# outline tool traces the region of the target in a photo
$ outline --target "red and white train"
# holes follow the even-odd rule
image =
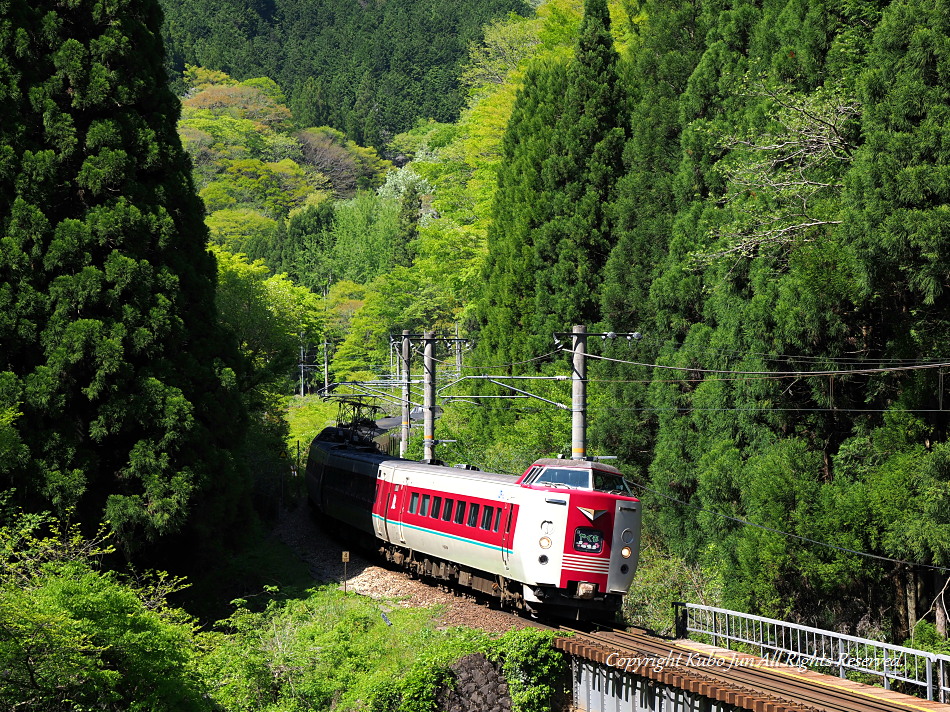
[[[578,619],[612,619],[632,581],[638,561],[642,507],[617,469],[597,462],[540,458],[520,477],[390,458],[368,441],[352,441],[349,431],[328,427],[311,443],[305,479],[311,504],[325,517],[351,530],[363,544],[378,548],[387,559],[419,575],[471,588],[498,598],[503,605]]]

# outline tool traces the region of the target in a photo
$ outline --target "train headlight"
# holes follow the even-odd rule
[[[630,558],[633,552],[630,546],[624,546],[621,550],[621,556],[626,559]]]
[[[552,545],[552,540],[546,536],[542,536],[539,541],[539,546],[543,549],[549,549]]]

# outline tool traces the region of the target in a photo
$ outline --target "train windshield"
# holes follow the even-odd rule
[[[532,484],[583,489],[590,489],[590,470],[562,468],[553,468],[549,467],[542,470],[540,474],[533,480]]]
[[[621,475],[593,470],[594,490],[615,494],[629,496],[633,496],[633,493],[628,482]]]
[[[628,496],[633,496],[632,490],[628,482],[620,475],[596,470],[548,467],[537,473],[532,473],[529,477],[527,483],[538,485],[544,485],[562,488],[592,490]]]

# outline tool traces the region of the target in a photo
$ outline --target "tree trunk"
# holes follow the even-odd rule
[[[918,577],[913,569],[908,568],[905,580],[905,592],[906,612],[908,624],[907,637],[912,636],[914,627],[917,621],[917,603],[918,599],[917,582]]]
[[[901,566],[897,565],[894,570],[891,578],[893,586],[894,604],[894,612],[896,616],[892,632],[895,639],[904,639],[908,637],[907,632],[909,628],[907,620],[907,608],[905,604],[905,590],[906,592],[904,573]]]
[[[948,635],[948,614],[946,598],[948,583],[950,583],[950,576],[942,575],[936,572],[934,574],[934,589],[938,592],[934,603],[935,617],[935,623],[937,631],[940,635],[946,638]]]

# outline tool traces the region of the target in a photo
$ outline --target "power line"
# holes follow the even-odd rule
[[[630,483],[637,487],[684,506],[688,507],[748,526],[754,527],[787,537],[837,550],[842,552],[882,561],[929,569],[942,572],[950,572],[950,568],[930,565],[877,555],[828,543],[783,531],[728,515],[680,500],[636,482],[630,481]]]
[[[586,357],[612,362],[649,368],[697,373],[707,373],[740,376],[760,376],[774,378],[796,378],[836,376],[841,376],[921,370],[939,368],[950,367],[950,362],[942,362],[889,367],[885,368],[869,368],[845,370],[805,371],[748,371],[713,369],[708,369],[696,367],[684,367],[645,363],[611,358],[588,353]],[[569,348],[564,351],[570,352]]]
[[[560,347],[552,351],[542,355],[521,361],[504,364],[489,365],[483,366],[463,366],[463,370],[477,370],[482,371],[507,368],[513,366],[522,365],[545,359],[566,350]],[[435,359],[441,363],[451,363],[446,361],[440,361]]]

